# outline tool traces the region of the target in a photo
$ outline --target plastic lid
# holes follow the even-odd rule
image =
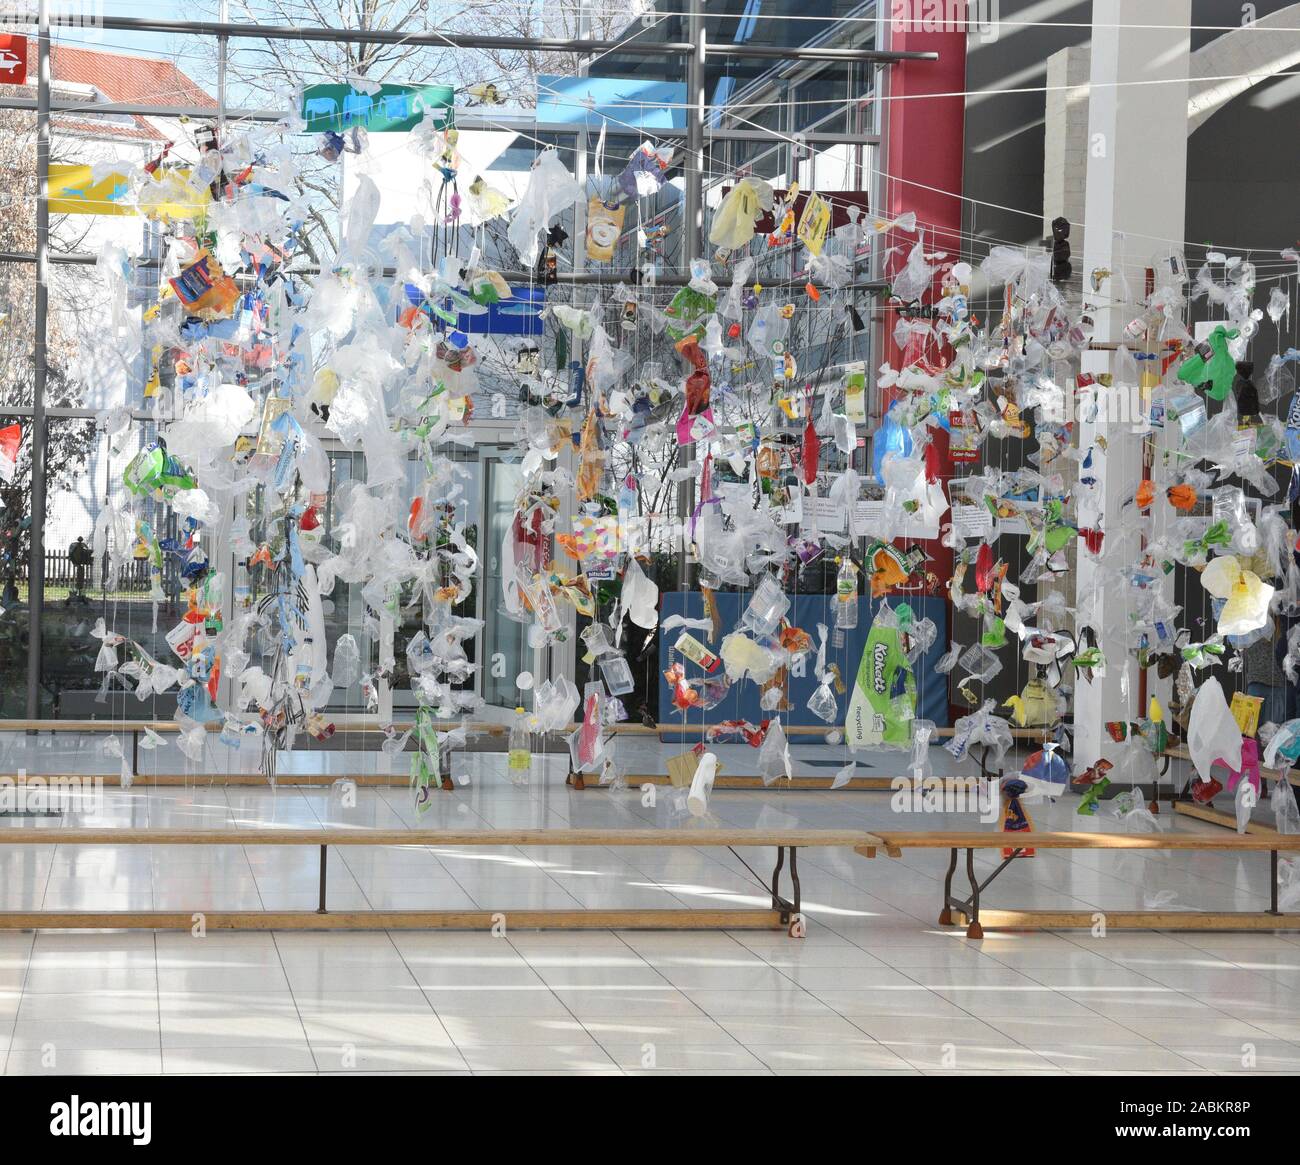
[[[525,712],[525,709],[521,706],[517,706],[516,712],[521,714]]]

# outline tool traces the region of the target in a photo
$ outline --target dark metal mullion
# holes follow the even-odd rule
[[[49,212],[48,189],[50,154],[50,94],[51,86],[49,0],[39,0],[38,17],[37,181],[35,277],[33,354],[34,358],[30,515],[28,578],[28,653],[26,712],[28,719],[38,718],[42,659],[41,633],[44,593],[44,525],[46,513],[46,457],[47,441],[45,407],[47,375],[47,351]]]

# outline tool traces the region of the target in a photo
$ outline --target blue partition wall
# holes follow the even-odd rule
[[[911,597],[906,600],[919,618],[931,618],[939,631],[932,647],[916,664],[918,703],[917,716],[941,726],[948,726],[948,677],[934,671],[934,666],[949,647],[946,600],[935,597]],[[803,676],[791,672],[789,686],[790,712],[781,714],[783,722],[795,725],[817,725],[825,723],[808,711],[807,702],[818,686],[815,676],[816,624],[825,623],[832,634],[831,594],[797,594],[792,596],[791,622],[814,637],[814,652],[806,656]],[[736,718],[756,722],[772,715],[760,709],[760,688],[748,679],[733,685],[725,700],[709,711],[691,710],[688,722],[711,724]],[[837,663],[846,685],[851,688],[879,600],[863,597],[859,604],[859,627],[845,632],[845,648],[835,649],[828,634],[827,663]],[[672,707],[669,689],[661,674],[669,666],[671,649],[681,632],[679,628],[659,636],[658,719],[662,724],[680,720],[681,713]],[[703,597],[698,592],[669,592],[661,595],[661,621],[677,613],[690,618],[705,618]],[[751,596],[748,592],[715,594],[722,628],[734,628]],[[708,678],[700,667],[683,659],[688,677],[697,680]],[[837,726],[842,726],[849,698],[847,690],[839,699]],[[702,632],[692,632],[698,640],[706,642]],[[895,596],[888,600],[893,607],[901,601]],[[717,651],[719,644],[706,644]]]

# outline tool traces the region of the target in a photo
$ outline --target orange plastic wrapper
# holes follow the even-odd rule
[[[597,413],[592,409],[588,413],[582,432],[579,448],[580,452],[580,459],[576,478],[578,501],[587,501],[594,497],[598,490],[605,462],[605,453],[599,448]]]

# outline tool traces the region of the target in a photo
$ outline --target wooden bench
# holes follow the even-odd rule
[[[888,831],[877,833],[878,844],[865,843],[855,848],[856,852],[871,859],[882,846],[889,857],[900,857],[904,849],[947,849],[951,852],[944,885],[944,904],[939,917],[939,925],[967,924],[967,938],[982,939],[986,929],[1053,929],[1090,928],[1103,919],[1106,927],[1171,930],[1300,930],[1300,915],[1285,915],[1278,910],[1278,853],[1288,848],[1278,843],[1287,836],[1278,833],[1241,835],[1176,833],[1128,834],[1058,832]],[[1270,854],[1270,909],[1263,912],[1200,912],[1163,910],[1122,911],[1106,910],[981,910],[981,893],[1025,850],[1156,850],[1261,852]],[[1013,849],[983,882],[977,878],[973,862],[976,849]],[[967,898],[953,896],[952,882],[961,849],[966,850],[965,869],[969,885]]]
[[[715,790],[755,789],[784,790],[829,790],[834,780],[834,776],[800,775],[789,778],[782,777],[770,782],[758,775],[734,775],[721,772],[714,779],[713,786]],[[902,774],[893,776],[877,775],[854,776],[839,790],[874,791],[897,791],[914,789],[916,784],[911,777]],[[921,789],[942,792],[967,791],[978,777],[934,777],[921,779],[920,784]],[[644,785],[665,786],[673,784],[668,774],[631,774],[626,777],[627,785],[639,787]],[[600,785],[587,785],[588,788],[600,788]]]
[[[881,844],[875,835],[860,830],[678,829],[553,829],[449,831],[350,829],[284,829],[210,830],[18,827],[0,830],[0,845],[41,846],[83,845],[308,846],[319,847],[319,897],[316,911],[139,911],[0,911],[0,930],[60,928],[191,929],[259,930],[282,929],[493,929],[505,924],[521,928],[596,929],[787,929],[792,937],[802,937],[804,926],[797,855],[800,848],[843,847],[857,849]],[[327,900],[328,850],[333,846],[411,846],[438,850],[477,847],[726,847],[754,874],[735,847],[776,847],[777,854],[769,886],[753,875],[772,902],[769,909],[455,910],[329,910]],[[781,877],[788,861],[791,897],[781,894]]]
[[[206,783],[227,786],[266,786],[268,777],[260,773],[140,773],[140,738],[147,729],[162,735],[179,733],[181,727],[173,720],[42,720],[0,720],[0,732],[78,732],[109,735],[130,733],[132,739],[130,769],[134,783],[158,787],[191,787]],[[322,786],[343,779],[365,787],[401,787],[409,784],[409,777],[404,771],[391,774],[277,773],[275,783],[287,786]],[[365,735],[385,735],[387,729],[373,716],[334,719],[336,736]],[[509,730],[509,725],[488,722],[478,722],[465,725],[475,736],[505,737]],[[97,775],[110,778],[116,774],[47,774],[31,774],[48,779],[93,777]],[[454,789],[450,772],[444,762],[440,785],[446,792]],[[389,727],[399,733],[413,729],[413,721],[395,721]],[[439,722],[433,724],[440,732],[462,727],[461,721]],[[207,732],[221,731],[222,722],[202,724]]]
[[[1172,809],[1175,813],[1236,831],[1237,826],[1235,811],[1230,812],[1214,808],[1212,804],[1200,804],[1187,797],[1174,795],[1171,800]],[[1285,772],[1286,778],[1293,787],[1300,787],[1300,770],[1288,768],[1284,770],[1267,768],[1261,765],[1260,770],[1262,782],[1266,786],[1281,773]],[[1177,745],[1166,749],[1163,755],[1168,760],[1190,761],[1190,754],[1185,746]],[[1271,827],[1251,821],[1247,826],[1247,833],[1274,833]],[[1300,837],[1291,847],[1291,850],[1300,849]],[[1231,795],[1225,792],[1223,796],[1231,800]]]
[[[265,785],[268,779],[260,773],[228,773],[206,774],[140,772],[140,738],[147,728],[161,735],[176,734],[181,728],[174,720],[96,720],[21,719],[0,721],[0,732],[79,732],[110,735],[130,732],[132,739],[130,771],[135,782],[153,787],[190,787],[204,783],[253,787]],[[366,787],[400,787],[410,783],[406,773],[388,774],[323,774],[277,773],[276,783],[288,786],[318,786],[344,779]],[[720,790],[779,788],[810,790],[830,789],[834,776],[803,776],[766,785],[761,776],[719,773],[713,787]],[[627,722],[609,727],[612,737],[681,737],[680,743],[668,739],[664,743],[690,744],[711,727],[703,724],[645,724]],[[335,718],[336,735],[381,735],[386,731],[373,716]],[[897,788],[895,776],[854,776],[842,790],[892,791]],[[471,734],[504,738],[510,725],[489,722],[466,723]],[[631,774],[625,779],[632,786],[671,784],[667,774]],[[577,790],[606,787],[582,774],[568,771],[565,783]],[[788,736],[823,735],[834,727],[828,726],[790,726],[783,728]],[[1016,739],[1039,740],[1043,734],[1039,729],[1014,729]],[[461,727],[461,721],[438,722],[433,726],[442,732]],[[413,721],[394,721],[390,727],[400,733],[413,728]],[[442,789],[454,791],[450,771],[443,771]],[[96,775],[94,774],[34,774],[50,779]],[[203,725],[208,732],[219,731],[222,725],[218,722]],[[951,736],[953,728],[937,728],[937,736]]]
[[[830,789],[834,776],[813,776],[803,775],[766,782],[761,776],[720,772],[714,782],[714,789],[733,789],[790,788],[804,790]],[[898,780],[908,780],[907,776],[866,775],[851,777],[847,784],[840,786],[840,790],[875,791],[898,791]],[[672,779],[665,773],[629,774],[626,779],[629,785],[669,785]],[[951,776],[926,778],[924,782],[941,782],[944,792],[968,788],[967,782],[977,777],[973,774],[968,777]],[[823,735],[834,727],[827,726],[782,726],[787,736]],[[1041,741],[1045,734],[1044,729],[1011,729],[1013,739],[1021,741]],[[951,737],[954,731],[952,727],[935,728],[935,738]],[[677,725],[670,729],[660,725],[662,732],[678,731]],[[705,731],[707,726],[690,726],[693,731]],[[985,778],[995,775],[981,768]],[[616,731],[624,731],[621,725]],[[577,787],[585,787],[579,781]]]

